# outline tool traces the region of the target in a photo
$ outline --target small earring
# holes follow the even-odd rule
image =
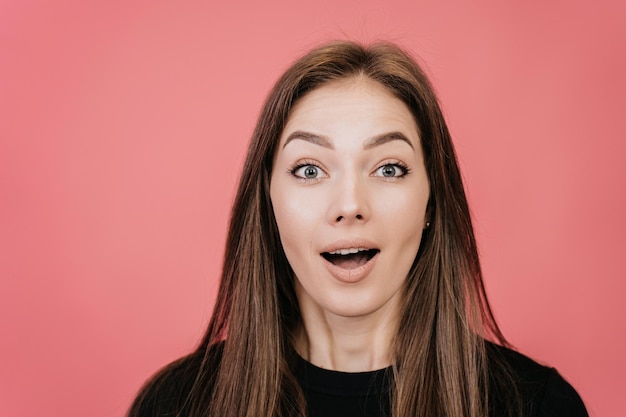
[[[430,224],[430,222],[426,222],[426,224],[424,228],[426,229],[429,228]]]

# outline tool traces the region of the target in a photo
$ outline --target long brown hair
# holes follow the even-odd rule
[[[189,392],[180,394],[187,416],[305,416],[306,412],[303,397],[291,370],[295,353],[290,339],[300,324],[300,314],[293,287],[294,275],[282,249],[270,199],[269,188],[273,159],[279,139],[294,104],[307,93],[333,80],[363,75],[381,84],[407,105],[417,121],[431,190],[427,213],[430,226],[424,232],[420,248],[407,279],[398,334],[394,342],[392,416],[423,416],[478,417],[487,415],[489,366],[484,339],[489,338],[501,344],[506,342],[495,321],[486,297],[468,205],[451,138],[433,89],[425,73],[408,54],[393,44],[381,43],[365,46],[351,42],[334,42],[314,49],[294,63],[275,84],[262,110],[250,144],[231,215],[221,281],[213,315],[203,341],[192,356],[197,366],[186,365],[176,371],[192,382]],[[151,384],[158,385],[158,377]]]

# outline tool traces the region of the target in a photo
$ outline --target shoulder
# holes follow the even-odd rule
[[[506,399],[517,397],[524,417],[589,417],[582,400],[576,391],[558,372],[555,368],[544,366],[524,355],[511,349],[488,343],[487,348],[490,372],[489,383],[490,390],[489,395],[491,401],[498,413],[507,414],[502,411],[505,407],[510,409],[510,402]]]
[[[146,417],[185,416],[189,415],[191,406],[191,397],[197,383],[205,389],[212,385],[212,380],[219,366],[222,352],[222,344],[211,347],[206,351],[202,349],[175,361],[166,366],[159,371],[146,382],[135,399],[126,417]]]

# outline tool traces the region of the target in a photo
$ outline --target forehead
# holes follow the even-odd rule
[[[407,106],[398,98],[391,93],[386,87],[366,76],[357,76],[327,83],[309,92],[294,105],[282,134],[281,142],[292,132],[296,130],[310,131],[314,133],[332,136],[333,132],[341,131],[349,127],[352,131],[365,132],[372,135],[383,133],[390,130],[400,131],[419,144],[418,127],[412,114]]]

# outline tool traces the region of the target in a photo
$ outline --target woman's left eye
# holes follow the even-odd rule
[[[375,176],[378,176],[388,178],[397,178],[405,176],[408,172],[407,168],[399,164],[386,164],[379,167],[375,172]]]

